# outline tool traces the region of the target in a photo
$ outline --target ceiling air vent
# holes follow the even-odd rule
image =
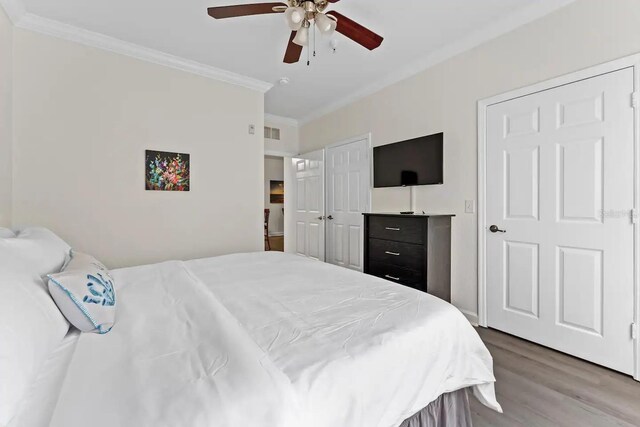
[[[272,128],[265,126],[264,129],[264,135],[265,139],[281,140],[280,139],[280,129],[276,128]]]

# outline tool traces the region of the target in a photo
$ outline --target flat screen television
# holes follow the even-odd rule
[[[443,171],[444,167],[443,150],[443,133],[435,134],[387,145],[374,147],[373,152],[374,174],[374,188],[409,186],[443,184]]]

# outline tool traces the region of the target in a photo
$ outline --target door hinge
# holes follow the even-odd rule
[[[630,331],[631,329],[631,338],[633,339],[637,339],[638,337],[638,325],[634,323],[632,323],[631,326]]]
[[[637,91],[631,94],[631,107],[636,108],[638,108],[638,100],[639,96]]]
[[[637,209],[631,209],[630,211],[630,215],[631,223],[634,224],[638,224],[638,216]]]

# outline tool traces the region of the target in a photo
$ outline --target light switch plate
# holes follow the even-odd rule
[[[475,200],[466,200],[465,203],[465,213],[470,214],[476,213],[475,212]]]
[[[255,125],[251,124],[250,126],[249,124],[249,134],[254,135],[255,133]]]

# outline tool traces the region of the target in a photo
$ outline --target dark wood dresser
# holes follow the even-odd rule
[[[379,277],[426,292],[449,302],[451,298],[451,220],[454,215],[413,215],[364,213],[364,272]]]

